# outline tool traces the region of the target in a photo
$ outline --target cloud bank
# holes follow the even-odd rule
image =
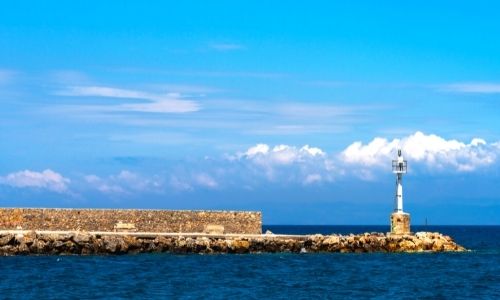
[[[433,134],[425,134],[419,131],[408,136],[398,139],[389,140],[385,138],[377,137],[365,144],[359,141],[352,143],[339,153],[328,153],[324,150],[307,145],[300,147],[285,145],[272,146],[265,144],[258,144],[236,155],[236,159],[244,164],[254,166],[247,169],[254,173],[258,173],[269,180],[287,179],[307,185],[353,176],[366,180],[375,180],[377,173],[390,172],[391,161],[395,156],[398,149],[402,149],[403,154],[409,162],[411,169],[429,174],[442,173],[458,173],[473,172],[487,168],[495,164],[500,153],[500,143],[487,143],[484,139],[476,138],[467,143],[452,139],[448,140]]]
[[[302,146],[257,144],[237,153],[218,158],[207,157],[202,160],[168,166],[154,170],[150,170],[144,175],[126,170],[110,175],[100,176],[92,174],[73,180],[72,184],[83,189],[96,191],[105,195],[114,196],[154,193],[183,192],[198,190],[223,190],[229,188],[254,189],[267,184],[283,186],[312,186],[352,179],[370,181],[376,181],[384,175],[391,175],[391,161],[395,156],[398,149],[402,149],[404,157],[409,161],[409,171],[415,174],[434,175],[438,176],[479,172],[486,173],[496,169],[500,152],[500,142],[490,143],[476,137],[467,142],[445,138],[432,134],[426,134],[419,131],[405,137],[392,139],[377,137],[366,143],[357,140],[338,153],[330,153],[320,148],[307,145]],[[38,188],[60,193],[68,192],[68,185],[71,181],[60,174],[48,169],[41,172],[26,170],[8,174],[0,178],[0,184],[18,188]]]
[[[349,164],[355,164],[367,167],[383,166],[394,156],[398,148],[401,148],[406,158],[413,163],[425,165],[428,170],[445,170],[463,172],[473,171],[479,168],[491,165],[495,162],[500,151],[497,143],[489,144],[484,139],[474,138],[468,143],[461,142],[456,140],[448,140],[433,134],[427,135],[421,132],[417,132],[401,139],[394,139],[390,141],[384,138],[376,138],[364,146],[363,142],[356,142],[348,146],[340,155],[341,160]]]

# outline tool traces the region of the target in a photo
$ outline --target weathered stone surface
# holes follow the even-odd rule
[[[219,225],[210,224],[206,225],[203,231],[204,233],[211,234],[224,234],[224,226],[220,225]]]
[[[201,235],[191,236],[132,236],[126,233],[102,235],[78,232],[60,234],[46,233],[25,232],[14,235],[10,233],[0,234],[0,255],[53,254],[128,254],[154,252],[187,253],[245,253],[278,252],[308,253],[321,252],[339,252],[343,253],[356,252],[416,252],[431,251],[435,252],[454,251],[466,251],[463,247],[457,244],[449,237],[438,233],[422,232],[412,235],[397,235],[374,233],[369,233],[345,236],[339,235],[282,236],[278,235],[230,236]]]
[[[23,242],[27,244],[27,245],[31,245],[34,241],[36,239],[36,235],[35,231],[28,231],[23,234]]]
[[[119,222],[114,225],[114,231],[123,232],[132,232],[137,231],[137,228],[136,228],[134,223],[125,223],[121,221],[117,221]]]
[[[230,246],[231,250],[232,250],[237,253],[245,253],[249,252],[250,246],[250,242],[247,240],[240,240],[236,239],[238,240],[233,240]]]
[[[12,234],[7,234],[5,235],[0,237],[0,247],[7,245],[8,245],[14,240],[15,236]]]
[[[78,232],[71,236],[71,238],[76,244],[83,245],[89,242],[91,242],[90,241],[92,237],[89,233],[85,232]]]
[[[107,253],[114,254],[126,253],[128,250],[128,245],[123,237],[119,236],[105,236],[101,239],[103,240],[104,249]]]
[[[24,255],[29,254],[30,250],[28,246],[24,243],[21,243],[21,244],[17,246],[17,252],[22,255]]]
[[[46,247],[47,243],[45,241],[36,239],[38,240],[35,240],[30,247],[30,251],[33,253],[37,254],[41,254],[46,253],[46,252],[48,249],[48,247]]]
[[[13,230],[21,228],[25,230],[92,231],[129,231],[152,232],[204,232],[207,226],[212,226],[214,233],[255,234],[261,234],[262,217],[260,212],[238,211],[184,211],[162,210],[104,209],[47,209],[25,208],[0,208],[0,230]]]
[[[410,234],[410,216],[408,213],[400,212],[395,212],[390,215],[391,232],[393,234]]]

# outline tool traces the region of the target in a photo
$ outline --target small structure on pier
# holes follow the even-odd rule
[[[392,161],[392,170],[395,175],[396,173],[396,186],[395,197],[394,210],[390,218],[391,230],[391,234],[410,234],[410,215],[403,211],[403,195],[402,180],[403,174],[406,174],[407,170],[407,161],[403,158],[402,154],[401,149],[399,149],[397,159]]]

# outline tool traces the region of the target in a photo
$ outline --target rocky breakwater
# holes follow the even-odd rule
[[[351,253],[376,252],[431,252],[466,251],[463,247],[457,244],[448,236],[437,233],[422,232],[411,235],[394,235],[378,233],[368,233],[356,235],[314,235],[294,236],[269,234],[259,235],[236,235],[176,234],[169,234],[111,233],[65,232],[55,233],[28,231],[8,232],[0,232],[0,255],[17,255],[40,254],[56,255],[77,254],[87,255],[92,254],[125,254],[167,252],[172,253],[246,253],[281,252],[304,253],[331,252]]]

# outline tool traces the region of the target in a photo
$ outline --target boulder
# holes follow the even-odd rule
[[[45,251],[46,246],[46,242],[45,242],[42,240],[37,239],[32,243],[30,247],[30,251],[34,253],[43,254]]]
[[[71,236],[71,240],[75,242],[77,244],[81,246],[82,246],[89,243],[91,241],[92,237],[89,233],[85,232],[77,232]]]
[[[37,236],[36,232],[31,230],[32,231],[28,231],[23,234],[23,242],[27,244],[28,246],[32,244],[37,237]]]
[[[446,251],[456,251],[458,248],[455,244],[451,243],[444,243],[443,246],[443,250]]]
[[[424,239],[427,237],[427,233],[425,232],[418,232],[414,234],[414,236],[415,238],[423,240]]]
[[[231,248],[234,252],[239,253],[244,253],[249,252],[250,244],[248,240],[245,240],[237,239],[232,241]]]
[[[403,240],[399,243],[399,252],[412,252],[416,250],[415,244],[410,240],[405,240],[407,239]]]
[[[424,244],[423,241],[417,238],[413,239],[412,241],[415,245],[415,250],[420,252],[421,251],[425,250]]]
[[[324,240],[324,236],[321,234],[314,234],[316,235],[311,235],[309,238],[313,243],[318,244],[322,244],[320,243]]]
[[[15,237],[13,234],[5,234],[7,235],[0,236],[0,247],[8,245],[12,243]]]
[[[64,247],[65,243],[63,241],[57,240],[56,241],[52,243],[52,247],[56,249],[59,249]]]
[[[388,241],[386,244],[385,249],[389,252],[395,252],[399,249],[398,244],[396,241]]]
[[[102,239],[104,248],[106,252],[111,253],[117,253],[120,249],[120,245],[119,240],[117,237],[113,236],[104,236]]]
[[[24,241],[24,234],[20,233],[16,233],[18,234],[15,234],[15,240],[16,244],[22,244]]]
[[[10,245],[0,246],[0,255],[4,256],[13,255],[17,254],[17,247],[15,246]]]
[[[322,242],[323,244],[328,245],[332,245],[339,244],[340,242],[340,237],[335,235],[333,235],[325,238]]]
[[[17,254],[20,254],[25,255],[30,253],[30,249],[29,249],[28,245],[24,244],[26,243],[22,243],[17,246]]]
[[[444,244],[442,240],[440,239],[434,239],[434,241],[431,250],[433,251],[440,252],[444,250]]]

